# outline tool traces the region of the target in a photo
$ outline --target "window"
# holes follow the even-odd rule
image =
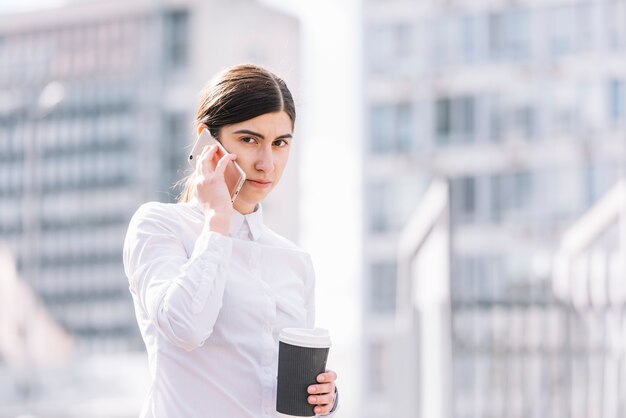
[[[607,11],[607,22],[606,27],[609,33],[608,35],[609,46],[614,49],[624,49],[626,46],[626,2],[622,0],[613,0],[606,3]]]
[[[378,153],[407,152],[411,150],[413,141],[413,121],[412,108],[409,103],[399,103],[397,104],[387,104],[374,106],[371,110],[371,146],[372,152]]]
[[[403,227],[408,220],[410,215],[417,205],[424,190],[424,183],[409,179],[403,180],[391,179],[391,181],[374,184],[368,191],[369,199],[370,227],[373,232],[392,232],[397,231]]]
[[[165,65],[174,70],[183,68],[187,66],[189,58],[189,41],[188,37],[189,27],[189,13],[185,10],[170,11],[166,16],[165,31]]]
[[[370,67],[374,73],[394,69],[406,62],[412,55],[414,50],[413,31],[413,25],[407,21],[390,25],[383,25],[370,28],[368,47],[371,47],[370,60]]]
[[[462,96],[458,97],[445,97],[437,99],[435,103],[435,132],[437,144],[460,143],[473,142],[475,135],[476,105],[476,101],[474,97],[470,96]]]
[[[428,28],[429,34],[432,39],[430,50],[431,58],[435,67],[460,64],[460,63],[471,64],[476,62],[483,58],[481,33],[484,17],[480,15],[465,14],[453,15],[448,14],[434,21]]]
[[[463,55],[463,63],[471,63],[477,61],[479,58],[479,30],[482,22],[480,21],[478,16],[467,15],[460,18],[460,22],[461,28],[460,32],[461,36],[461,52]]]
[[[530,140],[536,138],[539,132],[538,125],[537,109],[528,88],[524,92],[516,91],[512,91],[505,94],[498,93],[486,96],[486,113],[488,114],[489,132],[489,139],[494,142],[500,142],[511,138],[516,139]]]
[[[489,15],[488,25],[489,37],[489,49],[491,58],[495,60],[504,60],[525,58],[529,55],[530,49],[530,12],[522,10],[513,10]]]
[[[397,266],[395,262],[384,262],[372,264],[370,272],[371,276],[370,287],[370,307],[372,312],[377,313],[392,313],[395,311],[396,301]]]
[[[515,137],[532,138],[536,135],[535,128],[535,112],[533,107],[529,105],[522,105],[512,110],[511,132]]]
[[[531,175],[529,171],[519,171],[521,172],[497,174],[493,175],[491,179],[491,192],[492,200],[491,204],[492,218],[496,222],[513,216],[520,217],[528,216],[531,202],[533,187]]]
[[[593,13],[591,4],[583,4],[574,4],[555,7],[547,10],[548,15],[549,41],[549,49],[552,54],[557,56],[581,51],[590,48],[593,34],[591,24]]]
[[[577,85],[561,83],[554,86],[551,91],[547,91],[545,97],[549,103],[550,115],[549,125],[552,133],[569,133],[576,132],[579,121],[579,109],[578,98],[579,90]]]
[[[551,12],[551,25],[548,27],[551,29],[550,44],[550,50],[552,54],[557,55],[568,53],[573,51],[575,47],[575,19],[573,6],[569,5],[554,8]]]
[[[626,111],[626,83],[622,80],[612,80],[609,84],[609,117],[611,121],[617,123],[621,122],[625,119]]]
[[[461,223],[471,222],[474,220],[476,211],[476,179],[473,177],[462,177],[451,180],[451,202],[453,221]]]
[[[456,31],[455,25],[457,20],[450,16],[445,16],[435,21],[432,26],[431,30],[433,34],[433,39],[431,52],[433,61],[436,66],[443,66],[453,64],[457,54],[456,50],[458,47],[456,40]]]

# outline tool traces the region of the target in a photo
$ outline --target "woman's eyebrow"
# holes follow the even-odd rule
[[[241,129],[243,130],[238,130],[233,133],[238,134],[246,134],[250,135],[255,136],[263,140],[265,140],[265,138],[262,134],[251,131],[246,129]],[[292,134],[288,133],[277,137],[276,139],[292,138]]]

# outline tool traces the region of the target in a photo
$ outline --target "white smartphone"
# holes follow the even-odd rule
[[[221,143],[211,135],[208,129],[203,129],[193,147],[188,159],[188,161],[192,168],[195,169],[197,160],[200,155],[206,146],[210,146],[215,144],[219,147],[218,154],[220,158],[228,153]],[[231,202],[234,203],[246,179],[246,174],[235,161],[230,161],[227,166],[225,172],[225,180],[229,191],[231,195]]]

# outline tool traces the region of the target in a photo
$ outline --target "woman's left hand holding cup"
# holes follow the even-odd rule
[[[318,384],[310,385],[307,390],[309,394],[308,401],[311,405],[315,405],[314,410],[315,414],[322,415],[330,413],[335,403],[336,391],[335,382],[337,378],[337,374],[333,370],[328,370],[324,373],[320,373],[317,377]]]

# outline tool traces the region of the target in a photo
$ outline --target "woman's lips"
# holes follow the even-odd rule
[[[259,181],[248,179],[247,181],[253,186],[261,189],[268,188],[270,187],[272,183],[271,182],[267,182]]]

